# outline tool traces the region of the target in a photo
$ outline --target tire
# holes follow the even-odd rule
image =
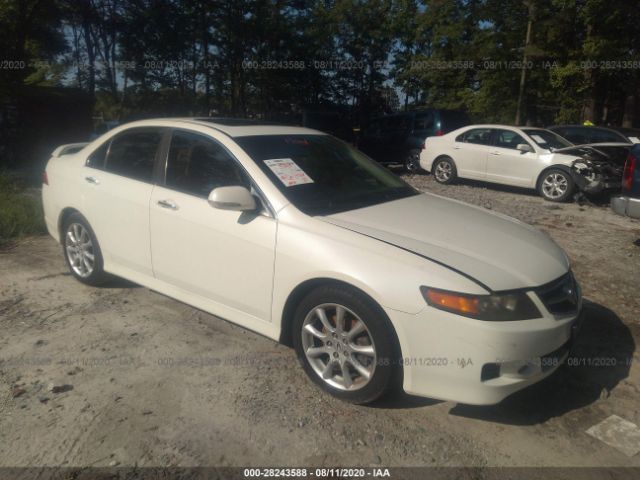
[[[402,378],[402,371],[399,365],[399,349],[394,341],[396,337],[385,314],[372,300],[353,288],[335,285],[327,285],[316,288],[302,300],[295,312],[292,335],[294,347],[301,365],[311,380],[333,396],[355,404],[370,403],[397,387]],[[337,318],[342,318],[342,328],[338,327]],[[354,335],[349,339],[349,332]]]
[[[546,200],[556,202],[564,202],[571,198],[575,189],[575,183],[570,173],[562,169],[552,168],[542,173],[538,183],[538,193]]]
[[[441,157],[434,162],[432,170],[435,179],[438,183],[445,184],[449,184],[454,183],[457,178],[457,171],[454,161],[449,157]]]
[[[99,285],[105,282],[109,278],[103,269],[103,259],[98,241],[94,233],[87,220],[80,214],[76,212],[70,215],[66,218],[62,228],[62,236],[61,241],[65,260],[71,273],[76,279],[85,284],[95,286]]]
[[[421,172],[421,168],[419,162],[419,158],[420,150],[411,150],[406,156],[403,163],[404,168],[407,173],[412,174],[417,174]]]

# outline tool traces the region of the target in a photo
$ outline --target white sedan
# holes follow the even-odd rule
[[[238,120],[158,119],[122,125],[85,146],[73,145],[56,149],[43,174],[43,198],[47,230],[60,243],[71,274],[81,282],[95,286],[113,273],[284,343],[293,345],[305,371],[313,381],[338,398],[360,403],[373,401],[396,385],[413,394],[473,404],[495,404],[512,393],[551,374],[566,357],[581,311],[581,295],[564,252],[546,235],[514,219],[432,194],[420,193],[349,145],[316,130],[254,124]]]
[[[527,127],[515,127],[499,125],[473,125],[456,130],[440,137],[428,137],[420,156],[420,167],[426,171],[433,173],[436,181],[445,184],[452,183],[458,178],[464,178],[535,189],[545,199],[558,202],[568,200],[576,189],[571,167],[574,161],[579,160],[579,156],[557,152],[555,150],[569,148],[573,145],[558,135],[546,129]]]

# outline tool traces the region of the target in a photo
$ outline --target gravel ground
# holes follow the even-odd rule
[[[467,183],[447,187],[436,184],[430,176],[419,175],[405,178],[416,187],[512,215],[549,233],[569,254],[587,300],[587,317],[570,364],[562,367],[554,375],[492,407],[473,407],[398,394],[372,406],[353,406],[325,396],[306,379],[291,349],[156,293],[121,280],[97,289],[81,285],[67,273],[59,246],[50,237],[31,237],[0,254],[0,440],[0,466],[209,466],[284,465],[329,466],[640,466],[640,454],[630,457],[584,433],[587,429],[613,414],[640,425],[638,402],[640,375],[634,359],[640,308],[640,248],[633,243],[640,237],[640,222],[614,215],[606,206],[548,203],[531,192]]]

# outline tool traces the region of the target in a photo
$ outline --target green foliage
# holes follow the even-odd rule
[[[34,189],[28,189],[18,181],[11,178],[7,172],[0,172],[0,247],[5,245],[12,239],[28,235],[40,234],[45,232],[44,218],[40,196],[38,191]]]
[[[305,107],[340,105],[349,109],[356,124],[374,115],[399,109],[429,106],[469,110],[479,121],[512,122],[521,96],[524,122],[543,124],[560,121],[577,121],[587,116],[597,123],[638,120],[640,106],[632,106],[640,88],[640,68],[601,68],[601,62],[640,61],[640,11],[634,1],[615,0],[233,0],[0,0],[0,42],[5,48],[5,58],[27,60],[28,69],[0,71],[0,91],[8,97],[16,84],[58,85],[71,84],[85,90],[95,102],[95,114],[106,119],[126,119],[144,115],[226,114],[248,116],[273,116],[299,113]],[[525,37],[529,24],[532,32],[528,43]],[[525,58],[530,66],[518,66]]]

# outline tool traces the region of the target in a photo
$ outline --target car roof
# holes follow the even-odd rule
[[[135,127],[152,126],[156,126],[160,125],[177,127],[191,125],[196,125],[209,127],[219,131],[231,137],[236,137],[266,135],[298,135],[302,134],[313,135],[326,135],[326,133],[316,130],[302,127],[279,124],[275,122],[256,121],[248,119],[215,117],[181,117],[179,118],[156,118],[137,121],[120,125],[125,129]]]
[[[592,130],[604,130],[619,133],[615,128],[605,126],[593,125],[568,124],[567,124],[561,125],[553,125],[546,128],[551,129],[551,130],[561,128],[580,128]]]
[[[537,127],[518,126],[499,124],[473,124],[471,125],[467,125],[463,127],[460,127],[460,129],[465,128],[465,129],[474,128],[491,128],[518,129],[520,130],[528,128],[540,129]]]

